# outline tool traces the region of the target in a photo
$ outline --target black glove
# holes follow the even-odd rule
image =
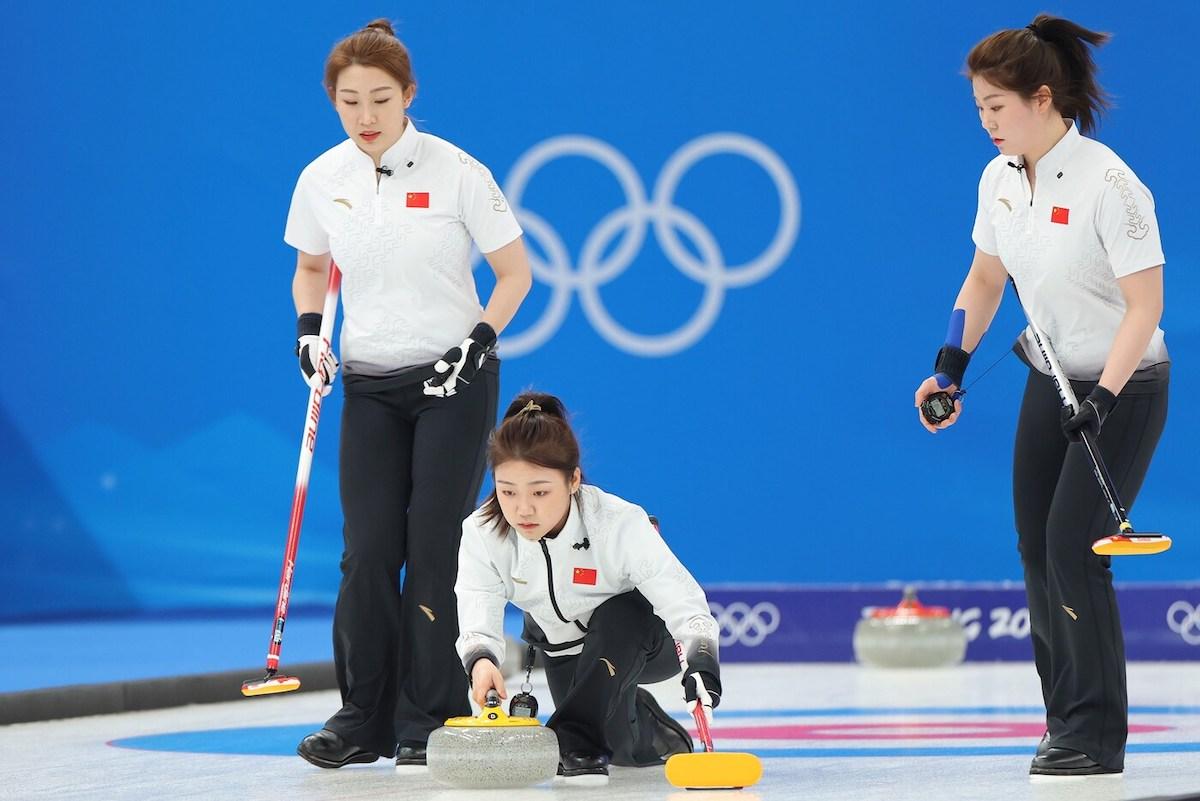
[[[298,317],[296,353],[299,358],[299,365],[302,376],[312,389],[320,389],[323,396],[330,395],[331,385],[339,366],[338,361],[331,349],[327,351],[321,365],[321,376],[316,376],[317,371],[314,367],[314,362],[320,350],[321,342],[319,334],[322,320],[322,313],[303,313]]]
[[[438,374],[424,382],[424,394],[439,397],[451,397],[458,391],[458,383],[469,385],[475,375],[495,346],[497,338],[495,330],[486,322],[479,322],[461,345],[451,348],[434,366],[434,370]]]
[[[714,709],[719,705],[721,694],[721,683],[717,677],[705,671],[689,669],[689,672],[684,675],[683,682],[685,694],[685,699],[690,705],[701,699],[704,706]],[[697,685],[698,680],[702,686]]]
[[[1100,432],[1103,422],[1117,404],[1117,397],[1102,385],[1097,385],[1087,397],[1081,402],[1079,411],[1073,413],[1070,407],[1063,406],[1061,416],[1063,433],[1072,443],[1081,442],[1081,429],[1087,429],[1095,438]]]
[[[698,701],[705,710],[705,715],[711,721],[711,711],[719,705],[722,689],[719,677],[719,666],[708,643],[701,643],[689,654],[683,677],[684,696],[690,710]]]

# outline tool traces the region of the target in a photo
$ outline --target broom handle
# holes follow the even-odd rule
[[[277,673],[280,658],[283,632],[286,620],[294,575],[295,563],[322,402],[322,387],[310,390],[300,447],[300,451],[286,545],[266,666],[268,677]],[[336,315],[342,275],[336,264],[331,261],[320,329],[320,352],[313,363],[319,368],[328,352],[332,349],[331,341]]]
[[[713,745],[711,734],[708,723],[701,704],[697,701],[693,706],[692,713],[697,726],[698,732],[706,752],[713,752],[715,749]]]
[[[1096,439],[1090,431],[1084,429],[1079,432],[1084,446],[1092,464],[1093,472],[1102,491],[1111,513],[1118,523],[1120,533],[1127,534],[1133,533],[1133,528],[1128,519],[1126,511],[1118,496],[1116,488],[1102,459]],[[1053,379],[1063,404],[1077,413],[1080,407],[1069,380],[1062,369],[1048,340],[1021,303],[1028,321],[1030,330]]]

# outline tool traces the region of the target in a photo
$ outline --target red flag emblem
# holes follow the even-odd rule
[[[1052,223],[1068,225],[1069,217],[1069,208],[1058,207],[1052,207],[1051,218]]]
[[[595,586],[597,579],[597,572],[595,569],[575,567],[573,573],[572,583]]]
[[[429,192],[407,192],[406,205],[409,208],[429,208]]]

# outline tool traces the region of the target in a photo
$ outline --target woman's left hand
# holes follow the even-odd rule
[[[708,723],[711,724],[713,719],[713,709],[720,703],[720,682],[713,676],[703,671],[689,669],[683,679],[685,699],[689,709],[694,712],[699,705]]]
[[[449,397],[456,394],[458,382],[468,385],[493,349],[497,340],[497,333],[487,322],[479,322],[471,333],[459,346],[452,348],[435,364],[434,370],[438,374],[424,382],[424,395],[440,397]]]
[[[1104,421],[1118,402],[1117,397],[1105,387],[1099,385],[1083,400],[1077,413],[1071,407],[1063,406],[1060,415],[1064,434],[1071,443],[1080,442],[1082,438],[1081,429],[1087,429],[1093,437],[1098,436]]]

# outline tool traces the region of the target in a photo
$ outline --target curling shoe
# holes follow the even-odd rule
[[[305,737],[296,749],[297,754],[310,763],[320,768],[335,769],[353,763],[373,763],[379,758],[377,754],[361,749],[346,741],[333,731],[323,729]]]
[[[1034,758],[1030,768],[1030,776],[1057,776],[1061,777],[1107,775],[1121,775],[1123,768],[1112,769],[1099,764],[1083,753],[1059,747],[1048,747],[1045,751]]]
[[[412,741],[405,741],[400,744],[397,750],[395,758],[395,764],[397,768],[409,766],[427,766],[427,743]]]
[[[693,752],[694,745],[691,735],[683,726],[664,711],[651,693],[638,686],[636,694],[639,717],[644,713],[654,724],[653,744],[655,752],[663,764],[672,755]]]
[[[557,774],[570,783],[591,785],[606,784],[608,780],[609,757],[602,754],[592,754],[580,752],[572,752],[561,755]]]

